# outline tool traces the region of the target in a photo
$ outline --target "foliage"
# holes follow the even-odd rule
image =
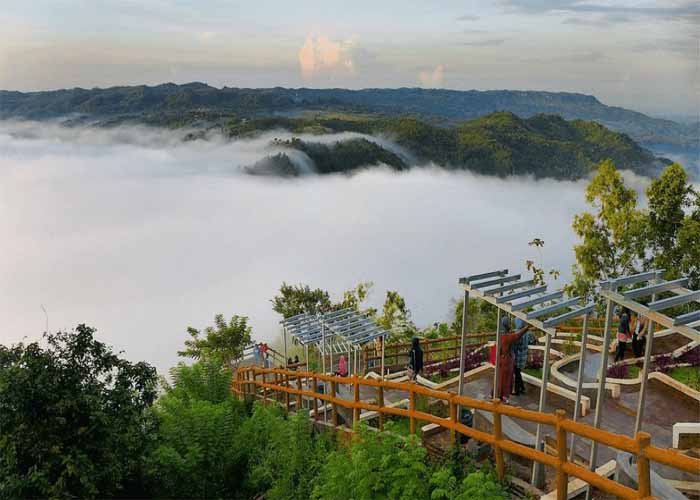
[[[378,325],[391,333],[391,341],[401,341],[409,339],[416,335],[418,331],[416,327],[410,319],[411,315],[404,298],[396,291],[387,291],[386,298],[382,308],[382,314],[377,319]]]
[[[542,249],[545,243],[541,238],[535,238],[528,243],[528,245],[537,249],[540,257],[540,265],[538,266],[534,260],[526,260],[526,269],[533,273],[533,280],[535,285],[542,285],[546,284],[546,280],[545,273],[555,280],[559,278],[560,272],[553,268],[546,272],[541,261],[543,261],[542,254]]]
[[[249,470],[246,491],[250,493],[264,493],[267,499],[294,499],[305,500],[310,497],[314,480],[325,463],[327,454],[331,452],[335,446],[328,434],[314,434],[311,422],[305,412],[284,419],[280,409],[256,405],[253,414],[243,426],[241,434],[241,443],[247,443],[246,450]]]
[[[653,371],[658,371],[662,373],[667,373],[671,370],[672,366],[676,364],[676,362],[673,358],[671,354],[664,354],[662,355],[657,355],[654,359]]]
[[[391,433],[378,434],[361,427],[358,437],[346,448],[342,448],[330,454],[327,459],[313,493],[313,498],[322,499],[352,498],[357,500],[366,499],[416,499],[429,497],[429,488],[430,470],[426,463],[426,450],[419,445],[415,436],[410,436],[406,442]]]
[[[232,497],[239,491],[244,479],[245,466],[244,443],[237,434],[245,416],[245,406],[230,394],[231,372],[215,360],[199,361],[191,366],[181,364],[172,370],[173,384],[165,386],[165,392],[159,399],[154,411],[159,424],[157,445],[148,458],[146,481],[155,496],[169,498],[179,497],[190,498]]]
[[[215,325],[207,327],[202,332],[192,327],[186,329],[192,338],[185,341],[185,350],[179,351],[178,355],[204,361],[214,360],[226,366],[232,366],[234,362],[242,357],[245,347],[251,343],[251,327],[247,325],[248,317],[234,315],[227,324],[222,314],[217,314],[215,318]]]
[[[673,378],[678,381],[696,390],[700,390],[700,370],[697,369],[697,367],[676,367],[671,370],[668,374]]]
[[[615,363],[607,368],[606,375],[610,378],[624,379],[628,377],[629,371],[629,365],[624,363]]]
[[[286,318],[301,314],[315,314],[329,310],[331,306],[330,294],[326,291],[318,288],[313,290],[307,285],[302,284],[296,285],[290,285],[283,281],[278,294],[271,300],[274,311]]]
[[[698,242],[700,238],[700,199],[698,194],[693,188],[684,169],[679,164],[672,164],[666,168],[658,178],[652,181],[646,192],[648,203],[647,228],[647,237],[649,244],[649,254],[646,261],[647,267],[666,270],[666,279],[675,279],[682,275],[688,275],[697,283],[700,278],[700,253]],[[697,207],[691,211],[694,201]]]
[[[697,346],[692,349],[686,352],[679,357],[679,361],[685,363],[689,363],[693,367],[700,366],[700,346]]]
[[[598,282],[626,274],[633,274],[639,266],[644,255],[644,232],[645,226],[643,214],[636,207],[636,194],[634,190],[626,187],[623,179],[612,161],[607,160],[600,163],[596,174],[586,189],[586,201],[594,208],[595,212],[585,212],[574,217],[573,227],[574,231],[581,241],[574,248],[577,263],[573,267],[573,282],[567,289],[572,295],[590,295]]]
[[[479,333],[492,332],[496,331],[497,315],[497,309],[487,302],[477,298],[470,298],[469,301],[467,315],[467,333]],[[461,335],[464,299],[463,298],[454,302],[453,317],[454,318],[451,327],[455,335]]]
[[[343,309],[350,308],[356,311],[365,313],[372,317],[376,316],[376,309],[372,308],[368,308],[361,311],[361,307],[367,298],[373,286],[373,282],[361,282],[355,288],[344,291],[342,301],[333,305],[333,309]]]
[[[0,498],[52,497],[73,497],[88,498],[120,495],[140,496],[139,483],[144,456],[151,442],[152,421],[148,411],[156,396],[156,370],[146,363],[131,363],[121,358],[106,345],[94,339],[95,329],[82,324],[73,331],[45,335],[46,348],[37,343],[19,344],[10,347],[0,346]]]

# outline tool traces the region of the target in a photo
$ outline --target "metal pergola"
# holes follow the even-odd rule
[[[543,363],[540,395],[538,407],[539,412],[544,411],[547,399],[547,390],[550,360],[551,338],[556,336],[557,326],[576,317],[584,316],[584,324],[582,340],[582,356],[585,351],[588,317],[595,305],[591,303],[581,305],[581,297],[565,298],[562,290],[547,292],[547,285],[541,285],[532,280],[521,280],[521,274],[508,275],[508,269],[504,269],[460,278],[459,282],[464,290],[460,356],[460,373],[458,389],[459,394],[463,396],[465,360],[465,344],[467,332],[468,306],[470,294],[497,307],[496,362],[494,377],[494,397],[500,393],[499,361],[501,344],[501,317],[504,312],[522,320],[533,327],[545,333],[545,351]],[[581,375],[577,384],[574,420],[578,418],[581,395]],[[532,483],[539,483],[541,464],[534,461]],[[537,424],[535,444],[539,450],[541,439],[541,425]]]
[[[287,333],[305,347],[306,360],[308,365],[308,346],[315,346],[322,359],[322,371],[326,373],[325,358],[329,355],[332,370],[333,354],[348,354],[348,363],[352,357],[352,372],[357,374],[360,370],[361,358],[359,354],[361,346],[377,338],[382,338],[382,359],[381,363],[382,379],[384,375],[384,345],[389,333],[381,328],[367,316],[349,308],[331,312],[315,314],[301,314],[281,321],[284,337],[285,360],[287,357]]]
[[[609,350],[612,333],[612,320],[614,312],[614,305],[625,307],[639,315],[645,316],[649,319],[646,344],[635,422],[634,435],[641,430],[649,371],[654,338],[654,325],[659,324],[665,328],[664,333],[680,333],[696,343],[700,342],[700,308],[671,318],[662,312],[675,307],[700,302],[700,291],[687,289],[688,278],[684,278],[668,281],[662,279],[663,270],[653,270],[647,272],[615,278],[600,283],[600,294],[606,299],[606,311],[603,348],[599,373],[594,424],[596,428],[600,427],[605,390]],[[593,441],[590,458],[590,469],[594,470],[597,457],[597,442]],[[645,306],[636,299],[651,298]],[[672,294],[668,298],[657,299],[659,294]],[[586,498],[590,499],[591,489],[588,488]]]

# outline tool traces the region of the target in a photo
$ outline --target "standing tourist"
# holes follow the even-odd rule
[[[501,319],[501,330],[502,332],[500,337],[501,343],[499,355],[499,371],[497,375],[498,392],[497,396],[503,402],[508,403],[508,397],[510,394],[513,382],[514,360],[511,350],[512,345],[517,341],[529,330],[530,326],[526,325],[516,332],[511,332],[510,319],[506,316]]]
[[[415,381],[419,373],[421,373],[423,369],[423,352],[418,337],[413,337],[411,350],[409,352],[409,358],[407,370],[407,374],[410,381]]]
[[[618,343],[614,360],[616,362],[620,361],[624,359],[627,346],[627,343],[631,341],[630,322],[630,312],[628,308],[624,307],[620,315],[620,319],[618,327],[617,339]]]
[[[511,348],[514,361],[514,375],[513,390],[512,394],[517,395],[525,393],[525,388],[522,377],[522,370],[526,367],[528,356],[528,349],[530,344],[535,344],[534,336],[531,332],[528,331],[518,340],[513,343]],[[515,322],[516,330],[519,330],[526,326],[524,321],[519,318]]]
[[[648,318],[642,315],[638,315],[634,330],[632,337],[632,346],[635,358],[643,357],[644,353],[644,343],[646,339],[646,335],[648,330]]]

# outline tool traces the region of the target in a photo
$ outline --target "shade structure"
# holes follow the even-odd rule
[[[333,354],[342,355],[347,354],[353,358],[347,360],[352,362],[353,371],[358,372],[361,359],[358,353],[362,345],[379,338],[386,339],[390,333],[380,327],[366,315],[350,308],[317,314],[301,314],[281,321],[285,336],[289,334],[304,346],[315,346],[325,361],[326,356],[330,355],[332,360]],[[382,373],[384,363],[382,359]]]
[[[551,338],[556,336],[557,326],[573,318],[582,316],[586,318],[594,308],[594,303],[584,303],[580,297],[565,298],[562,290],[547,293],[548,285],[539,283],[532,279],[522,280],[520,274],[509,275],[507,268],[463,277],[459,281],[464,290],[464,301],[460,369],[458,393],[462,396],[464,384],[464,366],[468,303],[470,295],[482,299],[498,308],[496,339],[497,354],[501,348],[501,314],[510,314],[537,329],[545,332],[545,351],[539,403],[539,411],[543,411],[546,405],[550,358]],[[494,397],[500,393],[499,356],[497,355],[494,377]],[[533,483],[540,483],[541,465],[535,461],[533,465]],[[541,426],[537,425],[535,444],[540,447],[542,436]],[[576,409],[580,404],[580,386],[577,391]],[[585,337],[583,349],[585,352]]]

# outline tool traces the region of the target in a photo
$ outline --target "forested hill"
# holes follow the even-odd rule
[[[412,156],[402,157],[381,143],[371,143],[364,139],[351,139],[331,146],[314,143],[312,139],[273,142],[284,152],[272,155],[247,169],[250,173],[269,175],[296,175],[304,172],[294,168],[292,159],[283,150],[290,149],[303,153],[314,163],[317,173],[338,173],[380,164],[399,170],[430,163],[452,170],[467,170],[495,176],[526,175],[564,179],[575,179],[587,176],[600,161],[611,158],[619,168],[632,170],[643,175],[653,175],[669,162],[655,157],[624,134],[613,132],[594,122],[579,120],[567,121],[555,115],[538,115],[524,120],[511,112],[500,112],[460,123],[453,127],[438,127],[414,118],[372,118],[349,115],[319,115],[303,118],[263,118],[231,123],[224,127],[225,133],[234,137],[244,137],[267,130],[286,129],[296,134],[322,134],[348,131],[387,138]]]
[[[466,91],[410,88],[349,90],[345,89],[296,89],[276,88],[266,89],[214,88],[202,83],[178,85],[170,83],[156,86],[115,87],[104,89],[74,89],[28,93],[0,91],[0,118],[18,118],[41,119],[77,114],[104,116],[134,115],[146,113],[177,112],[204,110],[236,113],[241,116],[256,116],[313,110],[376,113],[388,115],[415,115],[433,123],[451,125],[498,111],[511,111],[524,119],[542,113],[559,115],[566,119],[594,120],[613,130],[623,132],[642,144],[653,144],[694,149],[698,149],[698,125],[686,125],[667,120],[658,119],[630,110],[605,105],[592,96],[575,93],[501,90],[487,91]]]

